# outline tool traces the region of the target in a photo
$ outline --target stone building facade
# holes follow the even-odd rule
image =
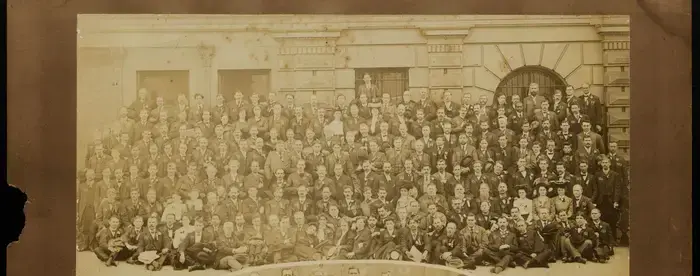
[[[298,103],[304,103],[313,92],[322,101],[332,103],[339,93],[352,98],[365,73],[369,74],[382,90],[398,97],[403,90],[410,90],[417,100],[420,90],[428,90],[437,101],[445,91],[450,91],[456,101],[467,91],[475,101],[481,95],[487,95],[490,101],[495,92],[520,93],[533,80],[546,89],[562,88],[566,83],[578,88],[585,84],[604,101],[610,138],[620,141],[624,148],[629,148],[629,16],[361,16],[327,15],[312,16],[294,15],[197,16],[193,15],[82,15],[78,23],[78,160],[85,156],[80,151],[92,138],[96,131],[115,119],[119,106],[128,105],[136,99],[138,88],[145,87],[172,102],[181,92],[192,98],[197,92],[212,104],[218,92],[230,97],[235,89],[247,94],[255,92],[265,95],[270,92],[295,94]]]

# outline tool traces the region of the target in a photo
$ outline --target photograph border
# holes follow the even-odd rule
[[[27,222],[18,241],[7,248],[7,271],[9,275],[47,275],[64,276],[75,275],[75,204],[70,203],[75,197],[76,85],[76,34],[77,14],[131,13],[250,14],[317,14],[322,13],[355,14],[625,14],[631,15],[632,106],[631,134],[634,138],[634,157],[631,161],[633,185],[631,192],[631,275],[692,275],[692,262],[691,137],[691,88],[691,48],[688,37],[691,29],[679,30],[659,26],[684,15],[670,12],[650,16],[636,1],[574,0],[534,0],[513,2],[507,5],[493,1],[461,1],[399,0],[369,1],[334,0],[322,1],[209,1],[183,0],[161,1],[58,0],[54,1],[8,1],[8,82],[7,181],[27,194],[28,200],[24,208]]]

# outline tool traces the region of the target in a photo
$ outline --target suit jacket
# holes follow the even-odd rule
[[[172,247],[172,242],[168,235],[156,229],[153,235],[148,229],[144,229],[144,232],[140,236],[138,244],[137,254],[147,251],[155,251],[160,252],[164,249],[168,249]]]
[[[107,228],[103,228],[97,233],[96,237],[98,245],[100,248],[107,249],[109,246],[111,240],[113,240],[118,239],[123,240],[125,233],[122,229],[116,229],[113,234],[109,227],[105,227]]]
[[[369,229],[366,228],[357,232],[353,240],[352,245],[352,250],[355,254],[354,258],[362,260],[367,258],[369,254],[371,246],[371,239],[372,241],[371,233]]]
[[[616,203],[620,203],[622,190],[623,186],[622,179],[619,174],[611,170],[607,174],[602,171],[596,173],[596,177],[598,186],[598,191],[597,198],[593,201],[598,205],[611,204]]]
[[[518,245],[518,252],[529,256],[529,255],[534,253],[537,254],[543,252],[548,249],[548,245],[545,239],[534,229],[530,228],[524,233],[517,233]]]
[[[95,219],[97,223],[100,223],[106,227],[110,226],[109,225],[109,220],[111,216],[116,216],[120,218],[121,221],[124,218],[121,212],[123,210],[120,203],[115,201],[113,202],[108,201],[108,199],[103,199],[96,211],[96,215]],[[122,221],[124,223],[130,224],[130,221]]]
[[[517,239],[514,233],[510,231],[506,231],[504,235],[499,228],[499,230],[494,231],[489,234],[489,243],[487,247],[488,249],[496,252],[501,251],[499,247],[506,244],[511,247],[507,250],[511,252],[517,250]]]
[[[579,96],[581,105],[581,112],[589,116],[593,126],[598,125],[603,125],[603,118],[602,107],[601,102],[599,97],[592,94],[590,94],[587,96],[583,95]]]
[[[401,252],[405,252],[410,250],[414,245],[418,250],[424,249],[430,242],[429,235],[428,237],[427,233],[419,229],[417,230],[415,238],[409,229],[404,229],[401,233],[401,245],[400,243]]]
[[[529,95],[523,99],[524,109],[525,115],[529,118],[533,118],[535,113],[534,110],[537,109],[541,108],[541,103],[546,100],[546,98],[540,95],[533,96]]]
[[[489,231],[479,225],[475,225],[471,230],[468,226],[460,230],[460,233],[464,239],[464,245],[466,249],[465,251],[469,252],[478,250],[486,248],[489,244]]]
[[[573,212],[574,215],[580,213],[584,214],[584,218],[589,216],[591,211],[594,207],[593,203],[591,199],[587,197],[582,195],[580,199],[576,200],[575,198],[572,198]]]
[[[180,252],[184,252],[188,249],[194,246],[201,245],[214,245],[212,244],[215,240],[211,232],[206,231],[202,231],[201,235],[202,235],[200,242],[196,242],[196,237],[194,232],[189,233],[180,244],[179,247],[178,251]]]
[[[579,115],[577,116],[573,114],[569,114],[566,118],[570,126],[569,131],[575,135],[577,135],[582,132],[582,128],[581,126],[582,122],[586,121],[590,121],[590,119],[588,115],[579,113]]]
[[[592,131],[588,133],[591,138],[592,146],[592,147],[596,149],[600,153],[605,152],[605,147],[602,136],[599,134]],[[578,134],[577,135],[577,141],[578,149],[582,149],[584,144],[583,139],[585,134],[582,132]]]
[[[613,238],[610,225],[608,223],[601,220],[597,225],[596,223],[591,221],[590,226],[597,235],[597,244],[601,246],[609,246],[612,244]]]

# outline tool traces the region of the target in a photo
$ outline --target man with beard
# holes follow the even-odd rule
[[[149,217],[147,223],[147,230],[145,234],[140,236],[137,250],[135,255],[138,256],[138,260],[146,265],[146,269],[150,271],[156,271],[161,270],[162,267],[169,258],[171,253],[172,241],[169,237],[157,229],[158,221],[157,217]]]
[[[212,265],[215,260],[216,247],[212,243],[214,242],[213,238],[209,232],[203,231],[204,227],[204,219],[200,217],[195,219],[194,226],[195,230],[187,235],[184,240],[180,243],[178,251],[179,255],[177,258],[174,266],[176,270],[180,270],[189,265],[189,271],[204,270],[206,266]]]
[[[517,264],[523,266],[525,269],[537,267],[549,268],[548,261],[552,253],[545,242],[544,238],[533,228],[528,228],[526,223],[524,220],[516,221],[516,227],[518,243],[518,249],[514,259]]]
[[[538,210],[538,214],[539,220],[535,221],[531,226],[531,228],[544,238],[544,242],[553,253],[559,251],[559,243],[558,239],[560,238],[559,227],[558,223],[554,222],[551,218],[550,214],[550,210],[546,208],[542,208]],[[549,262],[553,262],[554,261],[553,257],[550,257]]]
[[[430,263],[439,263],[442,252],[440,250],[440,237],[444,234],[445,230],[446,222],[446,216],[442,213],[438,212],[433,214],[433,219],[432,224],[433,228],[432,231],[427,234],[430,240],[428,251],[430,255],[429,257]]]
[[[227,269],[233,272],[242,269],[246,261],[246,255],[248,248],[237,239],[233,232],[234,230],[234,226],[232,222],[225,222],[223,226],[223,233],[216,239],[215,244],[217,249],[215,261],[214,265],[216,269]]]
[[[414,218],[409,219],[408,228],[401,233],[401,240],[400,249],[406,259],[412,260],[415,262],[421,262],[428,261],[428,246],[430,242],[428,235],[418,227],[419,223],[418,219]]]
[[[463,237],[457,233],[457,227],[455,223],[449,222],[446,226],[444,234],[439,239],[439,252],[443,252],[440,255],[440,263],[455,268],[463,268],[471,270],[477,269],[474,261],[461,251],[465,248]]]
[[[366,217],[360,216],[355,219],[355,235],[352,242],[352,249],[347,253],[343,256],[338,256],[347,259],[356,259],[361,260],[367,258],[370,251],[372,235],[371,231],[365,227]]]
[[[495,274],[502,272],[506,267],[510,265],[513,260],[513,254],[517,249],[517,239],[515,235],[508,230],[508,220],[504,217],[500,217],[498,220],[498,229],[490,233],[489,238],[489,244],[485,251],[485,259],[490,262],[495,263],[495,265],[490,271]]]
[[[601,219],[609,224],[611,228],[611,233],[614,245],[617,238],[617,222],[619,218],[621,194],[623,185],[621,176],[616,172],[611,169],[611,164],[610,160],[607,156],[603,156],[600,162],[602,169],[596,175],[598,190],[597,196],[594,200],[596,207],[600,209],[602,215]]]
[[[529,85],[528,96],[523,99],[525,110],[525,115],[529,118],[533,118],[535,113],[534,111],[537,107],[541,107],[542,102],[546,101],[546,98],[540,95],[539,94],[539,85],[536,83],[532,83]]]

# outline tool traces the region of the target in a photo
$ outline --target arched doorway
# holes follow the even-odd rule
[[[566,84],[565,80],[554,71],[548,68],[540,66],[524,66],[526,67],[521,67],[509,73],[499,84],[494,95],[494,100],[500,95],[505,94],[509,102],[512,95],[518,95],[522,98],[526,97],[530,84],[535,83],[539,84],[539,93],[544,96],[550,99],[556,89],[563,91],[565,91]]]

